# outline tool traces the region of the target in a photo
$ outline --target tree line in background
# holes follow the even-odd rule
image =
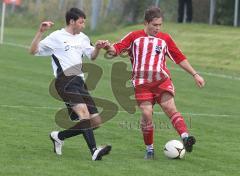
[[[34,26],[38,25],[40,21],[47,20],[51,20],[60,25],[64,25],[64,15],[66,10],[72,7],[77,7],[84,10],[87,15],[90,28],[93,30],[101,28],[112,29],[114,30],[114,26],[121,24],[135,24],[143,21],[143,12],[147,7],[156,5],[161,7],[166,21],[176,22],[177,16],[178,0],[22,0],[21,6],[7,5],[6,24],[8,26],[20,26],[29,25]],[[234,7],[234,0],[216,0],[216,7],[214,19],[214,24],[228,25],[233,25]],[[209,0],[193,0],[193,22],[208,23],[209,17],[209,12],[210,4]]]

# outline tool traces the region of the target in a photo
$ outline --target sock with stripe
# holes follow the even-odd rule
[[[142,132],[145,145],[148,146],[150,145],[151,147],[151,144],[153,149],[153,133],[154,129],[153,131],[153,126],[152,122],[148,123],[144,122],[141,123],[141,128]]]
[[[177,112],[176,112],[171,116],[170,120],[171,118],[171,122],[173,126],[181,137],[183,138],[188,137],[188,131],[187,126],[185,122],[183,117],[182,117],[181,113]]]

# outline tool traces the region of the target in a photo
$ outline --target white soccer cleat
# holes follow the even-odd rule
[[[111,150],[112,146],[110,145],[107,145],[98,147],[97,148],[94,152],[92,156],[92,160],[94,161],[103,159],[102,158],[102,156],[109,154],[109,153]]]
[[[58,133],[60,132],[56,131],[54,131],[50,133],[50,139],[52,140],[54,147],[54,152],[58,155],[62,155],[62,146],[64,145],[64,141],[63,141],[58,138]]]

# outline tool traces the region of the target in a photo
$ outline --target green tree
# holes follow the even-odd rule
[[[217,0],[216,17],[216,24],[225,25],[233,25],[234,12],[234,8],[235,2],[234,0]]]

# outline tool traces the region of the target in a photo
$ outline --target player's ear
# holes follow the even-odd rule
[[[145,20],[144,23],[145,26],[149,24],[149,22]]]
[[[70,23],[68,24],[72,24],[71,25],[75,23],[76,22],[72,19],[70,19]]]

